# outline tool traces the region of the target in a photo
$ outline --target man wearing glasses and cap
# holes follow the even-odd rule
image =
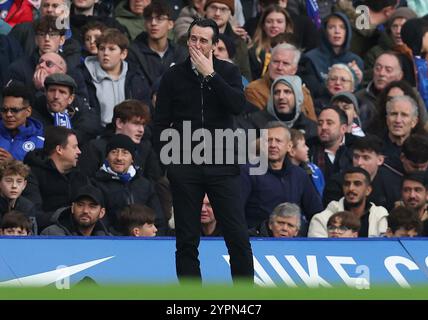
[[[37,148],[42,148],[44,143],[43,132],[43,127],[40,122],[30,117],[32,113],[31,101],[31,91],[25,86],[19,84],[15,84],[3,89],[3,103],[0,109],[1,118],[0,127],[0,162],[14,158],[14,159],[22,161],[27,153]]]
[[[51,126],[62,126],[70,129],[74,129],[77,135],[79,141],[86,141],[95,137],[101,129],[98,119],[98,115],[86,104],[81,104],[76,101],[75,97],[75,93],[77,89],[77,85],[73,78],[66,74],[59,73],[55,73],[46,77],[44,81],[45,95],[36,100],[34,118],[42,122],[44,127]]]
[[[48,227],[41,232],[41,235],[52,236],[107,236],[111,235],[107,230],[101,220],[105,216],[104,199],[102,192],[92,185],[87,185],[78,189],[77,193],[70,207],[66,208],[58,213],[58,215],[53,217],[57,223]]]

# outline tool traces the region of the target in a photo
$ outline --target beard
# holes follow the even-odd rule
[[[360,206],[364,203],[365,199],[360,199],[359,201],[352,203],[348,202],[345,198],[344,200],[344,206],[345,210],[349,209],[350,208],[356,208]]]

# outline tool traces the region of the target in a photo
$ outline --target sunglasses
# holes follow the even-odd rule
[[[11,112],[13,114],[17,114],[22,111],[28,108],[29,107],[21,107],[23,108],[16,107],[4,108],[6,107],[1,107],[0,109],[0,113],[4,114],[8,114],[6,113]]]
[[[63,67],[50,60],[39,59],[39,63],[38,64],[40,65],[44,63],[45,63],[48,68],[51,68],[55,66],[62,70],[63,70]]]

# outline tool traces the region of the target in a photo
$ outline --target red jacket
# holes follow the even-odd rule
[[[13,27],[17,24],[25,22],[32,22],[33,20],[33,7],[31,3],[27,0],[15,0],[9,11],[7,17],[6,15],[5,22],[6,22],[12,27]]]

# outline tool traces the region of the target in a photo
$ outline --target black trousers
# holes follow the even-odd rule
[[[231,165],[172,165],[167,168],[173,199],[174,214],[176,233],[176,269],[179,280],[192,278],[200,281],[201,277],[198,247],[200,242],[201,230],[200,218],[203,198],[206,192],[212,206],[215,217],[218,222],[230,256],[231,273],[234,281],[242,279],[253,281],[254,273],[252,250],[250,245],[248,231],[242,206],[240,202],[240,183],[239,168]]]

